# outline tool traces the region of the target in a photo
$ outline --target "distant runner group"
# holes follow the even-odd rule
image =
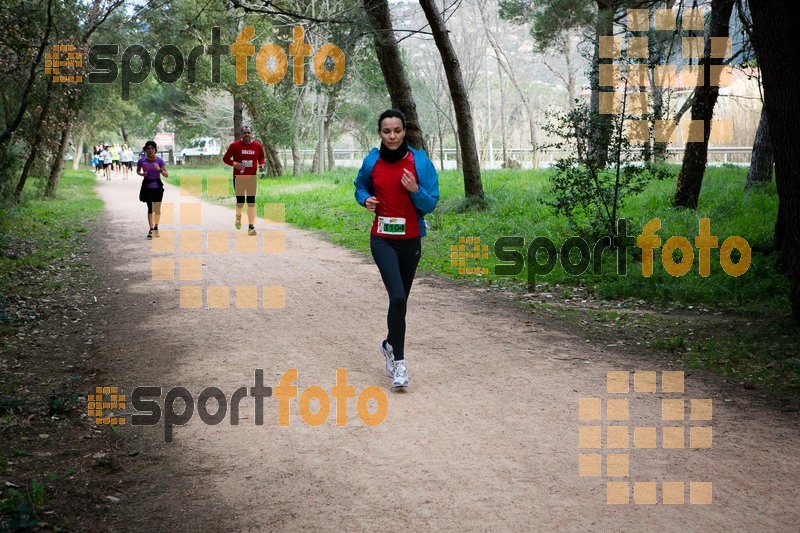
[[[93,155],[91,163],[98,177],[105,177],[106,180],[110,180],[114,177],[120,177],[124,180],[128,179],[132,171],[132,166],[134,159],[134,155],[133,151],[127,144],[123,144],[121,148],[114,144],[110,145],[102,143],[93,147]]]

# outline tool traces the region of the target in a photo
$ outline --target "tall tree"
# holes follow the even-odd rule
[[[44,196],[50,198],[55,197],[58,187],[60,178],[63,168],[65,155],[73,125],[73,120],[69,117],[61,132],[60,139],[54,157],[44,190]],[[77,101],[77,95],[69,97],[70,104],[74,106]]]
[[[712,44],[716,38],[729,38],[729,24],[735,0],[712,0],[708,35],[705,41],[703,58],[699,61],[703,71],[703,85],[697,87],[691,113],[691,121],[703,121],[703,142],[691,142],[687,143],[674,197],[672,202],[674,206],[695,209],[697,206],[707,161],[708,149],[713,113],[719,93],[719,82],[712,79],[712,67],[724,65],[724,57],[712,57]]]
[[[551,49],[556,49],[564,43],[565,33],[577,29],[587,30],[591,27],[593,49],[589,74],[591,92],[590,97],[591,124],[588,151],[598,167],[604,167],[608,159],[608,152],[612,128],[612,115],[600,113],[601,93],[614,91],[613,87],[600,86],[600,64],[611,64],[612,58],[602,57],[601,38],[614,36],[615,13],[626,1],[619,0],[499,0],[499,12],[501,17],[516,23],[531,22],[531,34],[534,38],[536,48],[541,52]],[[643,2],[626,2],[633,5]]]
[[[794,0],[774,0],[770,2],[750,1],[750,11],[753,23],[753,41],[763,78],[765,107],[769,122],[769,132],[775,156],[775,175],[779,201],[778,218],[776,222],[776,241],[787,268],[790,282],[790,299],[794,320],[800,327],[800,124],[797,119],[800,115],[800,100],[797,96],[797,89],[800,85],[800,70],[795,67],[800,64],[800,32],[796,30],[794,18],[787,15],[797,9]]]
[[[45,95],[39,115],[36,121],[34,132],[34,137],[28,151],[28,157],[27,157],[20,177],[14,193],[14,202],[19,201],[27,181],[28,176],[38,155],[38,151],[44,139],[45,130],[44,126],[46,118],[48,114],[49,106],[52,100],[51,93],[53,86],[53,80],[50,76],[45,89]]]
[[[464,176],[465,194],[466,198],[483,199],[484,195],[482,186],[478,153],[474,132],[474,127],[468,94],[462,76],[459,61],[448,35],[443,18],[433,0],[418,0],[428,21],[441,57],[454,107],[458,129],[458,136],[461,147]]]
[[[770,138],[766,109],[762,108],[761,114],[752,151],[751,160],[746,182],[745,190],[750,189],[754,185],[760,183],[767,183],[771,181],[773,173],[774,161],[774,155]]]
[[[444,137],[451,132],[455,135],[456,129],[452,115],[452,102],[447,87],[447,82],[438,63],[428,61],[421,63],[420,67],[425,82],[421,84],[421,88],[427,101],[435,111],[436,133],[440,167],[443,171],[445,167],[444,142]],[[456,141],[455,145],[457,153],[456,164],[460,171],[460,158],[458,152],[459,143]]]
[[[595,43],[590,74],[590,84],[591,88],[590,107],[592,118],[590,125],[588,153],[600,168],[605,167],[608,160],[613,126],[611,114],[602,114],[600,109],[601,93],[614,92],[614,87],[600,86],[600,64],[612,64],[612,59],[604,56],[601,46],[602,38],[613,36],[614,32],[614,17],[616,9],[621,2],[617,0],[595,0],[597,11],[595,25]]]
[[[20,159],[19,149],[14,141],[17,136],[25,140],[25,135],[19,135],[19,128],[25,125],[23,119],[31,103],[41,92],[36,90],[43,70],[40,68],[54,28],[56,3],[52,0],[40,1],[28,5],[5,1],[0,4],[0,20],[4,26],[0,36],[0,135],[0,200],[13,200],[15,188],[14,177],[19,169]],[[35,107],[41,107],[44,103],[37,101]]]
[[[424,136],[419,125],[420,123],[417,113],[416,106],[403,62],[398,43],[395,37],[389,9],[388,0],[364,0],[364,7],[374,32],[374,45],[391,101],[393,107],[403,112],[407,120],[407,129],[406,138],[409,145],[419,149],[426,149]]]
[[[293,121],[292,142],[291,146],[293,163],[293,168],[292,172],[293,176],[297,176],[301,173],[302,167],[302,159],[300,153],[300,139],[302,128],[302,122],[305,91],[305,84],[296,89],[295,94],[295,104],[293,116]]]
[[[44,24],[44,35],[41,34],[41,27],[34,27],[16,28],[20,32],[30,32],[28,39],[20,38],[20,48],[9,50],[23,62],[30,51],[25,48],[25,43],[36,43],[41,35],[41,39],[34,49],[27,76],[23,83],[20,100],[15,110],[10,113],[6,112],[6,125],[0,132],[0,146],[5,144],[20,125],[28,105],[33,86],[36,80],[40,65],[46,49],[50,42],[50,36],[53,30],[53,0],[47,0],[46,10],[47,14]],[[7,28],[3,31],[16,32],[11,28]],[[19,8],[24,12],[26,5]],[[7,110],[8,102],[4,102]],[[3,15],[3,19],[8,18]]]
[[[119,8],[124,4],[124,0],[112,0],[107,2],[103,0],[93,0],[90,5],[85,25],[81,17],[82,12],[69,9],[62,10],[61,23],[71,25],[65,32],[64,38],[71,41],[70,36],[76,37],[76,49],[85,53],[91,48],[93,35],[102,24]],[[54,197],[57,191],[71,132],[81,106],[81,84],[74,82],[64,84],[64,90],[67,94],[66,107],[62,110],[63,124],[58,145],[54,152],[50,170],[44,190],[45,197]]]
[[[528,120],[528,124],[530,131],[530,139],[531,149],[534,155],[533,160],[535,165],[536,158],[535,155],[537,149],[536,134],[536,120],[534,112],[532,100],[528,92],[524,90],[513,69],[504,50],[500,45],[494,30],[491,26],[485,6],[481,5],[480,11],[485,33],[498,61],[498,65],[509,79],[512,85],[518,94],[523,103]],[[508,163],[507,159],[504,155],[504,163]]]
[[[668,116],[669,108],[669,100],[673,90],[665,87],[665,80],[659,79],[659,73],[656,66],[673,63],[679,37],[679,32],[649,31],[647,35],[649,41],[648,46],[648,78],[650,86],[648,90],[651,101],[649,112],[643,118],[649,119],[649,130],[654,133],[657,124]],[[661,163],[666,160],[669,143],[656,140],[654,135],[649,134],[647,142],[643,146],[643,157],[646,164]],[[668,0],[662,5],[649,6],[649,19],[655,18],[655,9],[673,9],[676,0]],[[683,10],[679,9],[674,12],[678,17]]]

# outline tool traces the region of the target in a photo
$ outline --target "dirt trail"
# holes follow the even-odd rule
[[[216,386],[229,398],[238,387],[253,387],[255,369],[263,369],[265,385],[275,387],[285,370],[298,368],[298,391],[317,384],[330,393],[340,367],[357,393],[369,385],[380,385],[388,395],[389,413],[384,423],[369,428],[357,416],[355,398],[348,401],[347,426],[337,427],[333,401],[328,421],[314,428],[300,420],[297,398],[291,401],[291,425],[278,427],[278,399],[265,398],[263,426],[254,425],[252,397],[241,400],[239,426],[202,424],[196,412],[189,425],[174,428],[174,443],[164,445],[164,425],[126,429],[148,446],[139,463],[148,476],[118,505],[130,528],[155,527],[214,530],[315,529],[354,530],[514,530],[791,531],[799,524],[798,495],[800,433],[796,414],[769,411],[738,390],[731,392],[720,377],[687,370],[684,393],[606,394],[606,371],[677,371],[648,354],[619,353],[542,322],[475,289],[419,275],[409,302],[407,353],[411,386],[405,393],[392,393],[376,346],[385,332],[386,296],[376,268],[370,260],[287,225],[272,226],[286,234],[284,253],[206,253],[205,232],[226,231],[234,251],[233,211],[202,202],[202,225],[162,224],[162,230],[203,231],[203,253],[178,252],[155,255],[146,239],[145,206],[136,200],[138,180],[101,182],[98,191],[108,206],[102,233],[94,242],[96,266],[104,284],[104,352],[120,385],[128,394],[138,385],[183,386],[197,396],[205,387]],[[633,449],[633,426],[713,426],[712,449],[690,449],[688,428],[685,449]],[[630,425],[630,449],[579,449],[579,425]],[[629,421],[582,422],[578,419],[579,398],[629,398]],[[231,286],[231,309],[181,309],[179,286]],[[203,281],[153,281],[151,277],[151,258],[201,258]],[[233,286],[285,286],[285,309],[236,309]],[[629,454],[628,477],[579,477],[580,454]],[[661,421],[661,398],[686,400],[686,421]],[[713,482],[713,504],[690,505],[689,481]],[[712,422],[688,420],[690,398],[713,399]],[[606,504],[606,481],[630,483],[630,504]],[[662,482],[686,482],[684,505],[663,505]],[[633,483],[657,482],[656,505],[634,504]],[[198,203],[168,185],[164,202]]]

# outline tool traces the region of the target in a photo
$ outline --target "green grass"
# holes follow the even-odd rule
[[[621,217],[628,220],[628,233],[635,238],[649,219],[660,218],[663,225],[658,232],[662,245],[672,236],[684,236],[693,244],[698,231],[700,218],[710,218],[711,234],[718,237],[720,246],[728,236],[742,236],[752,248],[751,267],[740,277],[730,277],[721,269],[718,248],[711,252],[711,275],[705,279],[698,274],[699,258],[696,249],[692,269],[683,277],[673,277],[662,267],[660,250],[654,250],[654,276],[646,278],[641,275],[641,251],[634,245],[627,249],[627,275],[618,275],[615,251],[603,251],[600,273],[594,273],[591,265],[583,275],[569,275],[558,262],[551,273],[535,277],[536,285],[583,286],[603,298],[634,298],[663,303],[695,304],[765,313],[788,308],[788,284],[784,275],[775,269],[776,254],[772,254],[772,234],[777,208],[777,196],[774,186],[747,193],[742,192],[747,170],[734,167],[718,167],[707,170],[698,211],[673,209],[669,204],[676,184],[673,180],[652,183],[644,193],[630,200],[621,210]],[[451,246],[459,244],[459,238],[480,237],[480,245],[488,245],[488,259],[466,260],[466,267],[486,267],[490,274],[480,277],[496,284],[523,286],[527,279],[527,269],[515,277],[496,276],[493,269],[498,262],[494,249],[495,241],[502,236],[521,236],[526,246],[516,249],[524,255],[528,245],[535,237],[549,237],[558,249],[570,235],[584,238],[592,251],[595,241],[578,233],[568,219],[556,216],[542,201],[548,197],[547,171],[484,171],[483,182],[489,208],[481,210],[466,209],[461,175],[454,171],[440,172],[441,200],[435,212],[426,218],[433,226],[426,239],[420,268],[456,278],[477,278],[459,273],[459,267],[451,265]],[[353,200],[354,169],[341,169],[327,174],[260,180],[258,203],[285,203],[286,221],[305,228],[321,230],[332,241],[364,252],[368,251],[368,229],[372,217]],[[210,175],[208,170],[172,168],[170,182],[179,183],[181,175]]]
[[[56,199],[43,199],[38,192],[38,180],[31,180],[19,205],[0,206],[0,353],[22,353],[20,345],[41,322],[57,313],[49,302],[72,293],[54,294],[65,289],[84,286],[94,280],[89,271],[85,240],[91,227],[99,218],[103,207],[94,190],[96,179],[91,171],[65,171],[61,177]],[[26,425],[38,423],[52,424],[51,414],[63,415],[68,407],[74,408],[78,396],[74,389],[78,376],[42,395],[52,372],[38,372],[36,365],[29,360],[19,371],[6,367],[0,373],[0,426],[3,431],[19,431],[22,419]],[[0,530],[34,528],[51,504],[51,493],[46,484],[54,482],[59,475],[36,462],[28,471],[33,474],[29,486],[6,490],[0,497]],[[12,462],[16,464],[16,474],[32,453],[27,449],[13,446],[0,460],[0,473],[7,473]],[[35,382],[30,382],[30,371],[36,374]]]
[[[6,294],[24,292],[26,287],[33,291],[28,296],[40,296],[42,291],[56,289],[68,280],[61,277],[35,287],[29,277],[40,270],[61,268],[61,261],[67,261],[73,266],[82,267],[87,265],[70,260],[76,247],[82,244],[91,223],[96,221],[104,206],[94,193],[95,177],[90,171],[65,171],[61,177],[56,199],[43,199],[29,188],[18,206],[0,207],[0,237],[0,293]]]
[[[777,195],[774,183],[745,193],[746,168],[725,166],[707,168],[697,211],[672,208],[670,202],[676,186],[676,178],[652,182],[643,193],[626,201],[619,216],[628,220],[628,234],[635,238],[650,219],[659,218],[663,227],[657,232],[662,246],[672,236],[685,236],[693,246],[701,218],[710,218],[711,234],[718,237],[720,246],[729,236],[742,236],[750,245],[752,254],[749,270],[740,277],[729,276],[720,268],[719,248],[711,251],[709,278],[698,275],[699,256],[695,248],[692,269],[683,277],[672,277],[662,266],[660,249],[654,251],[654,275],[644,278],[641,273],[641,251],[635,245],[627,249],[627,275],[618,275],[615,252],[603,252],[600,273],[588,271],[580,275],[569,275],[558,265],[548,274],[536,277],[537,291],[547,290],[565,299],[579,289],[602,299],[622,300],[623,309],[632,300],[663,308],[702,308],[715,318],[704,332],[704,341],[694,341],[682,329],[681,318],[667,318],[672,325],[666,337],[654,339],[650,347],[680,355],[690,365],[707,367],[752,383],[770,382],[778,389],[800,397],[800,370],[795,347],[800,345],[800,336],[789,320],[788,281],[776,264],[777,256],[773,249],[773,231],[777,209]],[[493,269],[498,262],[493,245],[500,236],[522,236],[526,247],[517,249],[524,255],[528,244],[536,237],[549,237],[558,249],[569,236],[586,237],[568,219],[554,215],[552,209],[542,202],[550,196],[547,170],[484,171],[482,177],[486,200],[486,209],[471,209],[465,198],[461,173],[449,171],[439,172],[441,199],[435,212],[425,218],[433,225],[425,240],[420,269],[476,284],[500,286],[524,292],[527,286],[527,269],[514,277],[496,276]],[[257,203],[285,203],[286,221],[303,228],[319,231],[330,241],[367,254],[369,250],[368,232],[373,217],[353,200],[355,169],[340,169],[320,175],[285,176],[260,180]],[[451,265],[451,246],[468,237],[480,237],[480,245],[488,245],[488,259],[467,260],[465,266],[488,268],[488,274],[479,276],[459,274],[459,267]],[[212,169],[172,169],[169,181],[178,185],[182,176],[203,176],[203,180],[210,175],[230,175],[223,166]],[[231,206],[233,190],[229,187],[228,196],[216,199]],[[726,329],[720,324],[735,319],[736,328]],[[677,177],[678,167],[672,167],[673,176]],[[595,244],[586,238],[591,250]]]
[[[74,282],[73,274],[77,269],[84,270],[88,265],[85,254],[81,254],[90,225],[97,220],[104,206],[94,193],[95,177],[90,171],[65,171],[61,177],[57,197],[53,199],[43,199],[36,190],[35,182],[31,183],[17,206],[0,206],[0,305],[0,336],[13,330],[13,322],[32,320],[36,318],[45,304],[37,303],[39,298],[64,288]]]
[[[706,339],[691,342],[691,350],[683,354],[684,361],[691,366],[709,368],[734,378],[747,388],[766,388],[782,398],[800,398],[800,339],[796,330],[780,320],[770,321],[766,320],[758,323],[742,323],[730,325],[727,330]]]

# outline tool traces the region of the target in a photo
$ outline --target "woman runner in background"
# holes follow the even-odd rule
[[[127,180],[129,176],[132,172],[132,166],[134,155],[132,150],[127,144],[123,144],[122,149],[120,153],[120,159],[122,175],[124,180]]]
[[[164,189],[161,177],[169,177],[165,162],[157,154],[157,144],[151,140],[146,142],[144,146],[145,156],[137,162],[137,174],[143,177],[139,198],[141,202],[146,202],[148,210],[147,216],[149,228],[147,239],[152,239],[154,235],[158,238],[158,224],[160,220],[161,206]]]

